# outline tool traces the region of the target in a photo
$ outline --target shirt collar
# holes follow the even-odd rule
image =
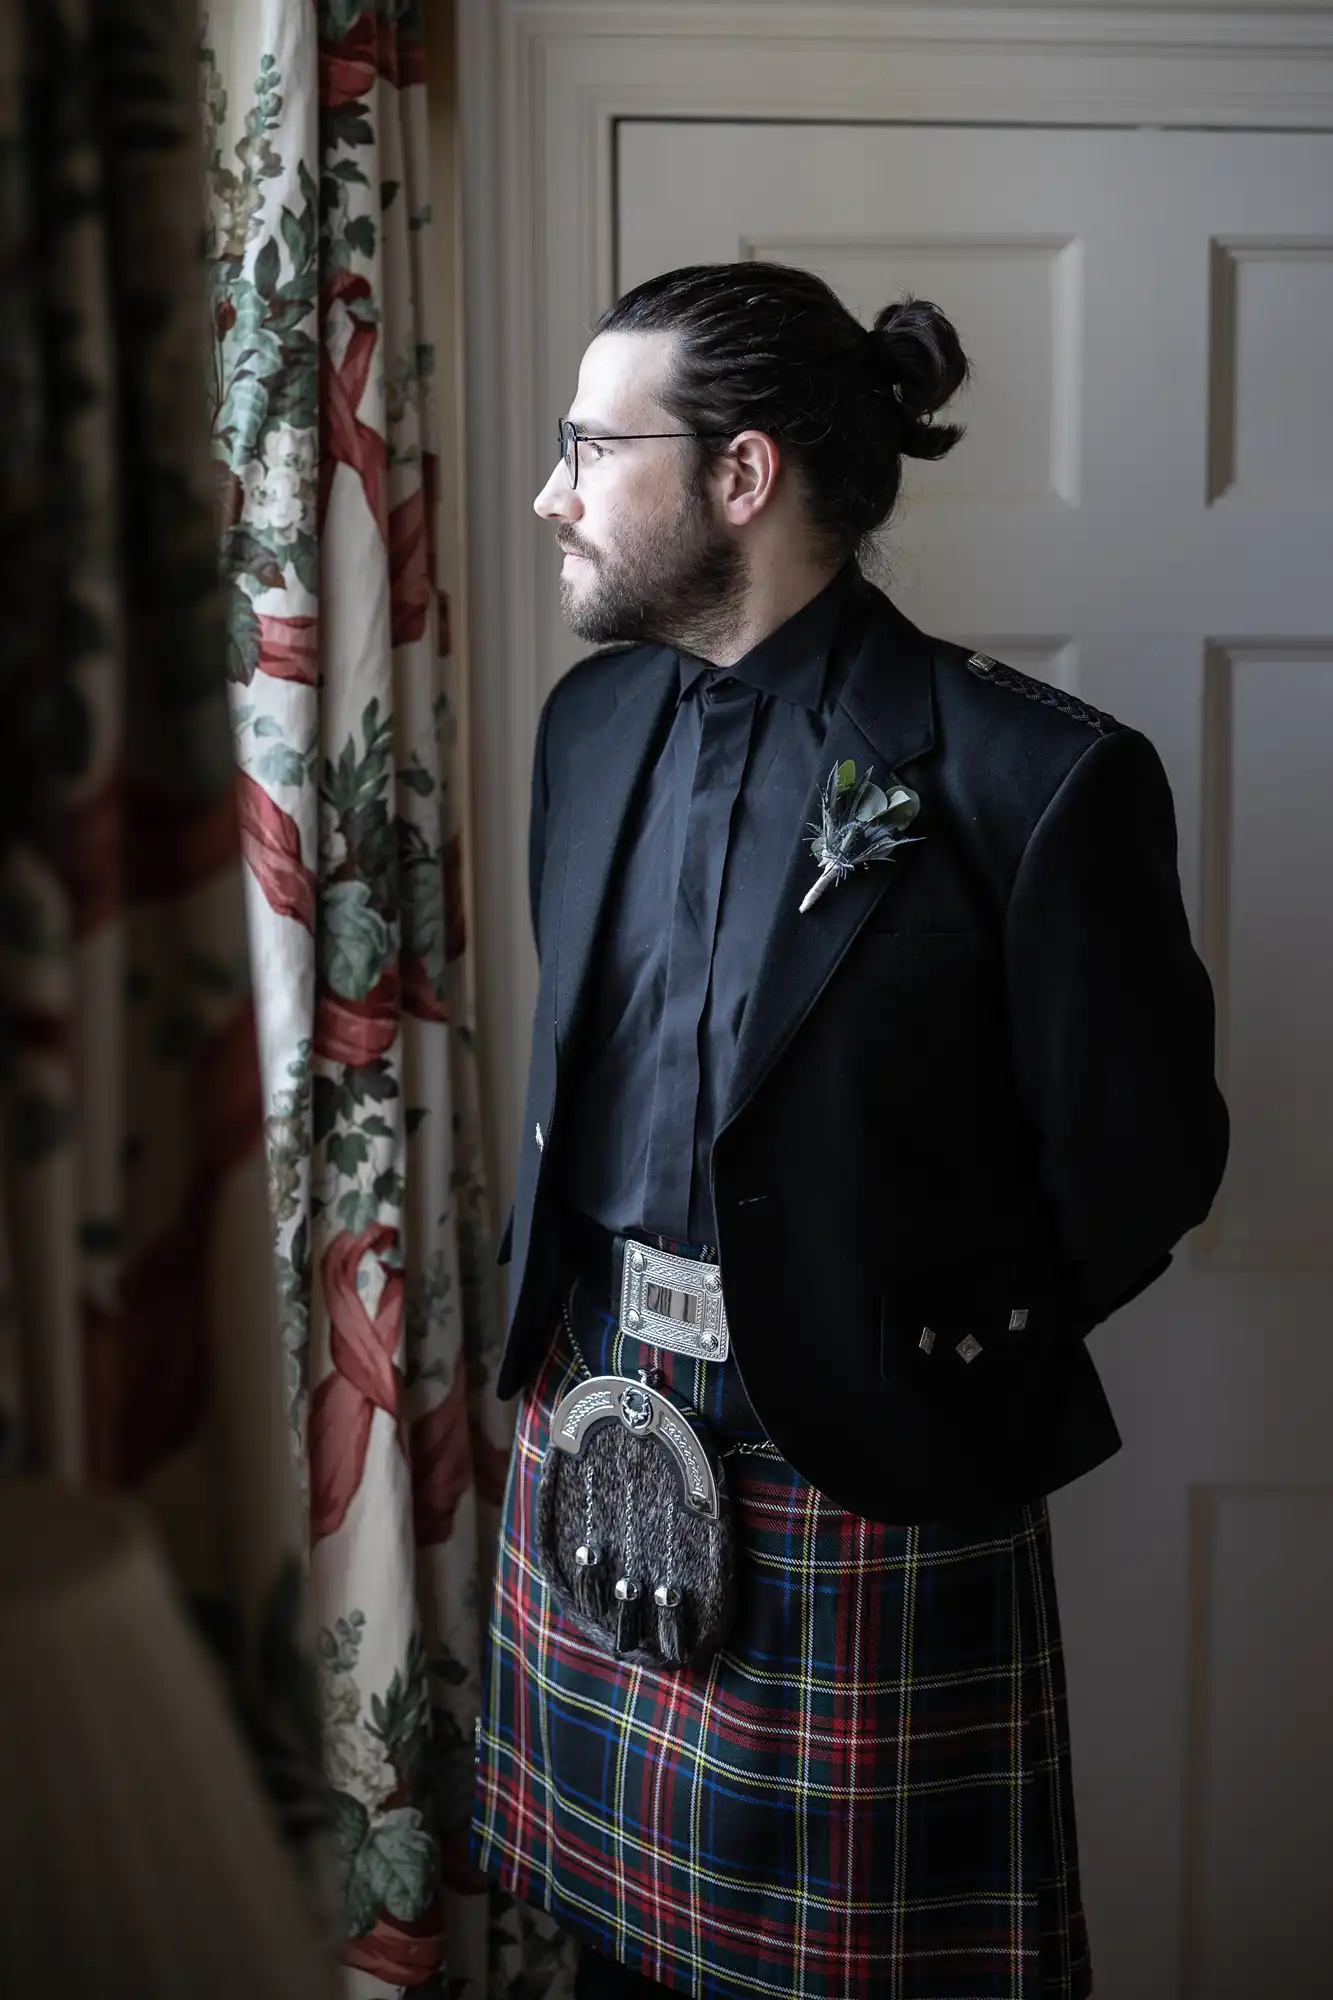
[[[820,592],[734,664],[722,669],[685,651],[679,652],[680,695],[683,699],[705,675],[730,676],[763,693],[777,695],[794,704],[816,711],[823,705],[830,657],[836,626],[851,579],[857,574],[856,562],[849,560]]]

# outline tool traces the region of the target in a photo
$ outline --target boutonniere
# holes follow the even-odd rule
[[[905,829],[915,820],[921,803],[917,794],[905,786],[896,786],[888,793],[872,781],[873,766],[858,783],[855,763],[849,759],[833,767],[822,796],[820,825],[812,827],[811,851],[822,872],[798,906],[802,914],[809,910],[832,884],[840,881],[862,862],[889,858],[895,849],[920,837],[905,838]]]

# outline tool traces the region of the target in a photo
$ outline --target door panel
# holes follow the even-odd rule
[[[1162,752],[1177,796],[1185,893],[1219,990],[1222,1072],[1235,1114],[1234,1160],[1215,1219],[1158,1285],[1092,1338],[1127,1448],[1053,1504],[1073,1709],[1076,1792],[1100,2000],[1328,2000],[1333,1993],[1322,1880],[1313,1862],[1333,1838],[1333,1754],[1326,1691],[1333,1648],[1333,1475],[1328,1434],[1333,1402],[1333,943],[1328,783],[1333,754],[1333,137],[1300,135],[627,121],[619,129],[618,286],[688,261],[768,256],[818,269],[864,318],[904,290],[935,299],[955,318],[976,370],[961,407],[969,437],[943,464],[910,467],[904,506],[886,541],[884,581],[914,620],[1066,686],[1148,732]]]

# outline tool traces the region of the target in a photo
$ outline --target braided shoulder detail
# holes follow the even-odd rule
[[[974,652],[965,661],[970,672],[994,685],[1050,708],[1103,734],[1118,726],[1114,718],[1063,690],[980,654]]]

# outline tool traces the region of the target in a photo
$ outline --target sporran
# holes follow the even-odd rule
[[[536,1544],[543,1575],[568,1617],[603,1651],[626,1662],[677,1668],[707,1660],[725,1641],[734,1614],[734,1539],[723,1462],[697,1410],[657,1384],[648,1368],[638,1378],[590,1374],[583,1378],[555,1410],[537,1495]],[[582,1364],[566,1301],[564,1325]]]

